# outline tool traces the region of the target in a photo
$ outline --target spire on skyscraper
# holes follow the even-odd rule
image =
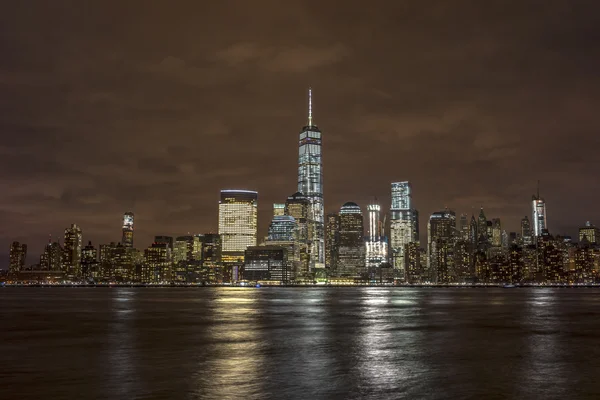
[[[312,126],[312,89],[313,88],[309,87],[309,91],[308,108],[308,126]]]

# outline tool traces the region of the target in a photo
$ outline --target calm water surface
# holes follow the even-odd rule
[[[209,288],[187,289],[151,288],[0,288],[0,398],[5,399],[316,399],[321,398],[344,399],[448,399],[569,399],[600,398],[600,290],[591,289],[417,289],[395,288],[263,288],[259,289]]]

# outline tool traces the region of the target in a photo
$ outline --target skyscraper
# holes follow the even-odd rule
[[[64,271],[69,277],[76,278],[81,276],[81,262],[82,240],[82,231],[76,224],[72,224],[70,227],[65,229],[64,238],[64,246],[63,269]]]
[[[286,198],[284,211],[285,215],[293,217],[297,225],[297,231],[295,239],[294,249],[295,253],[291,260],[293,264],[294,279],[299,278],[309,278],[311,253],[312,247],[312,241],[314,234],[314,225],[309,222],[310,202],[302,193],[298,192]]]
[[[382,224],[380,220],[381,207],[376,201],[367,206],[369,220],[368,233],[366,241],[366,267],[376,267],[387,261],[387,240],[383,234]]]
[[[502,233],[501,222],[499,218],[493,218],[492,221],[492,239],[491,237],[492,246],[497,247],[501,247],[502,245]]]
[[[60,271],[63,267],[62,261],[64,254],[62,248],[58,242],[52,242],[50,238],[48,243],[45,247],[44,252],[40,256],[40,270],[45,271]]]
[[[432,280],[437,283],[449,283],[454,263],[454,248],[456,236],[456,217],[454,211],[446,210],[445,211],[435,212],[431,215],[428,226],[428,269],[431,275]]]
[[[97,259],[98,255],[97,250],[92,244],[90,240],[87,245],[82,248],[81,257],[82,272],[82,276],[86,278],[97,278],[101,277],[98,260]]]
[[[308,222],[312,226],[313,236],[311,244],[309,269],[324,267],[325,258],[324,243],[324,214],[323,191],[322,150],[321,132],[317,126],[313,124],[312,115],[312,92],[309,88],[309,100],[308,123],[302,130],[299,137],[299,144],[298,191],[306,197],[309,202]]]
[[[478,243],[485,244],[487,244],[489,237],[488,239],[487,219],[484,213],[483,208],[484,207],[481,207],[477,222],[477,237]]]
[[[24,268],[26,260],[27,250],[27,245],[16,241],[11,244],[10,248],[9,263],[9,272],[12,274],[20,272]]]
[[[419,235],[418,212],[412,205],[412,185],[407,181],[395,182],[391,184],[391,203],[390,242],[392,261],[394,268],[399,271],[402,277],[404,274],[405,262],[406,244],[413,242],[419,242]]]
[[[533,235],[536,239],[541,236],[543,231],[547,229],[546,210],[546,204],[544,199],[540,197],[539,192],[539,184],[537,194],[532,196],[532,211],[533,217],[532,221],[533,225]]]
[[[340,227],[340,219],[339,214],[335,213],[328,213],[326,221],[326,232],[325,249],[326,253],[325,262],[326,268],[328,268],[332,271],[336,269],[339,251]]]
[[[460,217],[460,234],[461,240],[469,242],[469,237],[470,229],[468,219],[468,215],[463,213]]]
[[[336,275],[341,276],[355,276],[364,272],[365,264],[365,248],[363,236],[364,235],[363,216],[360,208],[356,203],[348,202],[341,207],[339,214],[340,222],[340,233],[338,262]]]
[[[127,212],[123,215],[122,236],[122,245],[127,248],[133,248],[134,219],[134,214],[131,212]]]
[[[579,228],[579,240],[580,242],[584,240],[584,238],[591,244],[597,244],[600,237],[600,229],[592,224],[588,220],[583,228]]]
[[[240,190],[222,190],[219,205],[219,231],[222,241],[222,253],[223,261],[229,263],[236,263],[242,261],[244,256],[244,252],[248,246],[256,246],[257,242],[257,204],[258,194],[256,191]]]
[[[527,216],[525,216],[521,221],[521,237],[524,246],[532,245],[533,243],[532,235],[531,224]]]

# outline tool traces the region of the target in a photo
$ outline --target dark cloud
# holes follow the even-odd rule
[[[0,8],[0,218],[0,246],[7,248],[11,239],[26,240],[33,254],[40,251],[49,234],[59,235],[73,221],[82,226],[85,238],[97,243],[118,240],[121,214],[128,209],[136,213],[136,245],[145,247],[153,235],[216,231],[218,193],[221,188],[258,189],[261,237],[267,229],[272,202],[280,202],[296,190],[297,134],[306,120],[306,88],[313,86],[315,120],[324,132],[325,201],[328,212],[351,200],[363,205],[376,196],[388,207],[390,181],[412,180],[423,233],[428,214],[446,206],[465,213],[483,206],[490,217],[499,216],[508,230],[517,230],[519,218],[530,213],[529,202],[539,178],[548,204],[550,231],[574,234],[584,220],[600,221],[594,202],[600,190],[596,181],[600,79],[597,73],[600,60],[600,6],[591,1],[515,1],[433,0],[417,2],[380,1],[367,8],[363,2],[303,1],[232,1],[179,3],[108,1],[5,2]]]

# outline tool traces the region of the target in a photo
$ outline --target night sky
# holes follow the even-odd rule
[[[146,248],[157,234],[175,235],[217,231],[219,190],[227,187],[259,191],[259,237],[266,234],[273,202],[282,202],[297,189],[297,136],[306,121],[307,88],[313,87],[314,120],[323,132],[325,212],[337,211],[343,202],[354,201],[363,207],[375,196],[387,211],[392,181],[411,180],[423,241],[428,215],[447,206],[458,213],[477,211],[483,206],[488,218],[501,217],[504,230],[518,230],[521,217],[531,214],[530,201],[538,179],[547,204],[549,231],[574,235],[587,219],[600,225],[598,162],[600,91],[600,4],[596,1],[280,1],[42,1],[5,1],[0,7],[0,266],[6,266],[9,243],[15,239],[29,244],[28,264],[34,263],[49,235],[62,238],[64,228],[74,222],[82,227],[85,243],[119,242],[122,213],[131,209],[136,215],[135,247]]]

